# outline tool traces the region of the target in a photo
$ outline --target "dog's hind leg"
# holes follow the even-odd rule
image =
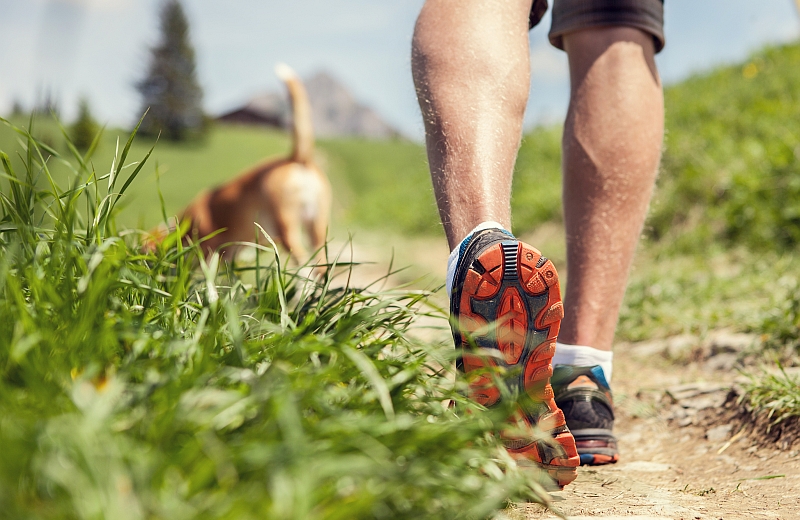
[[[297,265],[301,265],[308,258],[308,254],[302,240],[302,228],[296,218],[287,218],[283,215],[279,215],[277,220],[278,236],[281,242],[288,251],[290,259]]]
[[[310,237],[310,242],[313,253],[312,264],[316,264],[314,271],[317,276],[323,276],[328,268],[324,265],[327,260],[324,249],[327,237],[328,221],[326,214],[322,214],[316,218],[307,222],[306,224],[308,236]]]

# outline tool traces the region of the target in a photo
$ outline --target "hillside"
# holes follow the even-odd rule
[[[651,240],[667,242],[684,251],[717,238],[728,244],[784,249],[800,242],[800,65],[800,45],[796,44],[759,51],[744,63],[721,68],[668,87],[665,92],[667,127],[663,164],[646,231]],[[334,227],[383,229],[402,234],[437,235],[441,233],[427,170],[424,147],[412,142],[342,138],[319,140],[318,156],[329,172],[335,191]],[[176,212],[200,191],[231,178],[244,168],[265,157],[282,153],[290,144],[281,131],[260,128],[217,125],[203,144],[194,145],[159,142],[151,161],[161,166],[161,184],[168,213]],[[546,222],[561,223],[560,126],[534,129],[524,137],[518,159],[512,201],[515,233],[530,233]],[[120,223],[130,226],[151,225],[160,218],[154,167],[147,167],[125,201]],[[95,164],[110,164],[117,136],[125,137],[125,131],[109,130],[95,158]],[[58,129],[46,119],[38,122],[37,135],[65,152]],[[14,148],[11,131],[0,127],[0,144],[6,151]],[[134,156],[142,156],[153,144],[139,139],[132,150]]]
[[[757,247],[792,247],[800,241],[800,44],[793,44],[756,53],[744,63],[722,68],[707,74],[698,75],[666,90],[667,125],[666,147],[656,200],[651,212],[650,231],[652,238],[674,237],[691,230],[684,240],[691,246],[691,239],[718,238]]]
[[[678,249],[689,250],[714,240],[751,247],[789,248],[800,243],[800,43],[761,50],[744,62],[697,75],[665,89],[666,133],[661,172],[648,220],[647,235],[652,240],[673,243]],[[516,231],[531,231],[547,220],[560,221],[560,127],[538,129],[525,136],[517,164],[513,201]]]

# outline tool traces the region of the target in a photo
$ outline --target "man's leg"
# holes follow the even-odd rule
[[[606,27],[578,31],[564,36],[564,44],[569,57],[571,81],[571,100],[563,136],[564,208],[567,242],[567,267],[568,281],[565,299],[565,314],[559,338],[562,343],[588,346],[610,352],[629,271],[642,228],[657,173],[662,145],[664,117],[662,87],[655,67],[653,36],[637,29],[626,27]]]
[[[510,198],[511,180],[521,136],[523,116],[529,92],[530,72],[528,41],[528,19],[532,0],[427,0],[417,21],[412,50],[412,70],[425,125],[428,156],[436,199],[450,248],[454,249],[477,224],[494,220],[510,230]]]
[[[418,97],[425,122],[428,155],[437,202],[452,253],[448,268],[448,290],[452,289],[450,307],[457,347],[463,349],[458,365],[469,377],[472,397],[487,407],[499,402],[500,390],[480,371],[487,365],[501,364],[507,369],[506,384],[520,393],[517,420],[549,432],[553,442],[546,442],[529,435],[503,439],[510,453],[522,463],[539,463],[560,487],[576,479],[579,459],[573,438],[566,425],[564,414],[556,406],[550,381],[552,357],[563,312],[557,274],[551,262],[531,247],[516,240],[510,233],[497,227],[510,228],[510,187],[529,87],[528,24],[532,0],[428,0],[420,15],[414,35],[412,65]],[[503,361],[486,360],[471,350],[474,344],[502,355]],[[470,233],[479,223],[490,227]]]
[[[568,284],[565,301],[565,315],[553,362],[555,366],[553,381],[557,403],[563,409],[583,464],[603,464],[616,462],[619,456],[613,430],[613,403],[609,384],[612,365],[611,347],[629,270],[645,217],[658,167],[663,133],[663,103],[661,87],[653,60],[654,44],[652,35],[631,27],[601,27],[567,33],[562,41],[569,56],[571,80],[571,101],[563,136],[564,208],[567,239]]]

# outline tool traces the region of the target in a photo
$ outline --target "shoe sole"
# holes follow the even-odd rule
[[[497,360],[463,352],[458,367],[466,373],[484,368],[486,364],[506,367],[513,375],[505,382],[518,388],[532,407],[527,411],[520,408],[519,415],[528,425],[536,425],[540,430],[552,433],[552,442],[535,439],[504,439],[508,452],[522,463],[533,462],[545,470],[560,488],[575,480],[580,460],[573,437],[567,428],[563,413],[555,403],[550,380],[553,371],[551,362],[563,312],[557,272],[551,261],[545,259],[537,249],[516,240],[503,240],[485,248],[470,265],[463,281],[458,302],[458,323],[461,345],[468,345],[470,338],[479,348],[499,350],[503,359]],[[486,406],[497,404],[501,394],[488,376],[479,375],[470,382],[471,398]]]
[[[616,463],[619,459],[616,439],[611,430],[603,429],[581,429],[571,431],[575,439],[581,465],[602,465]]]

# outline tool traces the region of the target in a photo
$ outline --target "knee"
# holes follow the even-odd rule
[[[527,52],[527,17],[519,15],[525,13],[517,4],[521,1],[503,0],[498,6],[497,2],[450,0],[427,0],[422,9],[416,23],[412,43],[412,63],[415,73],[440,70],[463,75],[468,74],[471,80],[497,82],[517,77],[526,77],[529,72],[529,62]]]
[[[661,87],[655,63],[655,46],[652,35],[638,28],[621,26],[619,27],[601,27],[582,30],[564,36],[564,47],[569,57],[570,69],[573,85],[579,84],[591,70],[602,69],[603,75],[609,77],[637,70],[647,71],[655,85]]]
[[[428,0],[423,6],[416,22],[412,39],[412,67],[415,72],[428,65],[431,60],[435,60],[439,56],[443,57],[446,52],[446,45],[444,41],[446,36],[443,32],[441,17],[444,7],[441,0]]]

